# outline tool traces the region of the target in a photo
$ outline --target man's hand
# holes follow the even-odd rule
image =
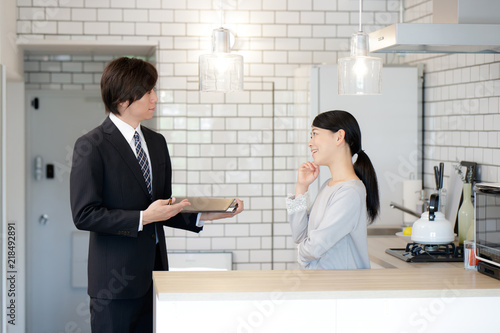
[[[202,213],[200,217],[200,220],[205,221],[221,219],[226,218],[230,218],[240,213],[244,210],[243,201],[236,199],[237,203],[237,208],[235,212],[233,213]]]
[[[143,225],[146,225],[150,223],[167,220],[181,212],[184,207],[191,205],[186,198],[179,203],[175,205],[175,198],[171,199],[161,200],[157,200],[152,203],[143,213]]]

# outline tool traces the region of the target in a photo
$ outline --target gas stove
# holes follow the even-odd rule
[[[464,258],[462,246],[457,246],[453,243],[443,244],[430,244],[408,243],[405,248],[392,248],[386,249],[386,253],[394,256],[407,262],[463,262]]]

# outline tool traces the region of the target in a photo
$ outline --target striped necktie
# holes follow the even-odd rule
[[[143,174],[146,184],[150,197],[152,198],[152,190],[151,181],[150,170],[148,160],[146,155],[142,147],[139,135],[137,131],[134,134],[135,145],[136,147],[137,158]]]

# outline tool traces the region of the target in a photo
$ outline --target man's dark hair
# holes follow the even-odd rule
[[[156,68],[151,64],[140,59],[134,58],[121,57],[110,62],[106,67],[103,72],[101,80],[101,94],[107,112],[119,114],[118,108],[118,104],[124,102],[128,101],[129,105],[135,101],[140,99],[148,92],[152,90],[155,86],[158,78],[158,74]]]

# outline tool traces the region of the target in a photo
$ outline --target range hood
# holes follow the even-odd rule
[[[500,24],[423,24],[399,23],[387,27],[369,34],[369,38],[370,52],[375,53],[500,53]]]
[[[369,34],[370,52],[375,53],[500,53],[500,4],[499,0],[434,0],[433,5],[433,23],[398,23],[373,32]]]

